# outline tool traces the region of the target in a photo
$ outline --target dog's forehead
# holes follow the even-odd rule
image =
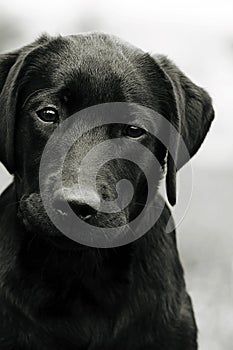
[[[62,56],[65,55],[67,60],[72,60],[73,64],[79,65],[84,67],[89,66],[93,66],[105,68],[112,67],[116,70],[121,71],[128,67],[136,57],[145,54],[142,50],[114,36],[104,34],[94,33],[92,34],[82,34],[63,37],[59,37],[50,41],[47,45],[49,52],[55,52]]]
[[[77,90],[78,94],[86,89],[88,94],[105,96],[106,101],[94,101],[97,102],[104,102],[112,100],[124,100],[123,94],[123,90],[133,91],[137,95],[137,89],[142,91],[146,89],[146,79],[137,67],[142,66],[142,59],[145,55],[144,52],[112,36],[100,34],[83,34],[79,35],[54,38],[39,46],[35,49],[27,56],[21,76],[21,80],[20,84],[24,91],[24,97],[27,98],[32,92],[40,89],[57,88],[68,88],[73,91]]]
[[[143,55],[142,51],[124,43],[109,36],[91,35],[75,35],[77,36],[59,37],[51,40],[44,45],[40,46],[28,55],[26,62],[29,70],[32,68],[35,75],[37,72],[42,73],[42,78],[46,72],[48,76],[54,79],[66,79],[68,75],[88,74],[94,77],[99,76],[103,76],[114,75],[119,77],[130,73],[130,70],[134,68],[133,65],[139,55]]]

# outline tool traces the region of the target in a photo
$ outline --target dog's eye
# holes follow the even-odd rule
[[[127,126],[125,130],[125,134],[127,137],[134,138],[138,138],[144,135],[146,132],[145,130],[139,127],[131,125]]]
[[[51,107],[47,107],[37,111],[38,118],[39,117],[42,121],[49,123],[53,123],[57,122],[59,118],[59,114],[57,110],[55,108]]]

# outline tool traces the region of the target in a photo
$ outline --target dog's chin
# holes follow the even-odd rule
[[[39,237],[44,240],[49,244],[51,244],[60,249],[77,250],[85,250],[89,247],[75,241],[74,241],[66,236],[57,229],[50,220],[43,206],[41,199],[39,195],[35,193],[31,194],[31,195],[23,197],[18,208],[18,219],[25,229],[29,234],[35,234]]]
[[[43,239],[47,241],[48,244],[52,244],[55,247],[62,250],[77,251],[86,251],[94,248],[89,247],[72,240],[66,236],[62,234],[58,235],[47,235],[43,236]]]

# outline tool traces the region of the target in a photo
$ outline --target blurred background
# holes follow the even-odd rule
[[[33,40],[44,32],[54,35],[59,34],[68,34],[87,31],[102,31],[117,35],[151,53],[161,53],[167,55],[195,82],[205,88],[212,96],[216,113],[216,118],[206,140],[198,153],[192,161],[193,175],[193,194],[187,213],[178,228],[177,234],[179,249],[185,270],[188,289],[192,297],[199,329],[199,342],[201,350],[231,350],[233,342],[233,232],[232,228],[233,192],[233,63],[233,2],[229,0],[214,1],[208,0],[178,0],[174,1],[164,0],[82,0],[52,1],[46,0],[34,1],[10,0],[6,1],[0,0],[0,53],[15,49]],[[2,165],[0,165],[0,193],[12,179]]]

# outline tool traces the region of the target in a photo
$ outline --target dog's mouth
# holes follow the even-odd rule
[[[43,239],[54,246],[60,249],[79,250],[83,251],[90,247],[76,242],[75,242],[67,237],[53,225],[48,216],[43,206],[42,201],[39,194],[34,193],[28,196],[23,196],[20,201],[17,214],[18,214],[18,218],[23,226],[24,226],[27,232],[34,234]]]
[[[58,236],[62,233],[56,232],[51,230],[51,224],[49,219],[44,208],[40,195],[35,193],[28,195],[23,195],[19,203],[18,213],[18,217],[25,227],[30,231],[37,231],[39,227],[42,230],[46,232],[50,235]]]
[[[70,237],[61,232],[57,226],[53,224],[53,219],[58,219],[61,223],[62,221],[66,222],[67,216],[65,212],[59,208],[48,215],[43,204],[40,194],[36,193],[31,194],[22,196],[22,197],[19,203],[18,212],[18,217],[21,222],[28,232],[34,233],[50,241],[54,244],[58,246],[62,246],[67,244],[70,246],[74,245],[80,249],[84,249],[88,247],[88,245],[82,244],[79,239],[75,240],[70,239]],[[103,215],[97,213],[92,218],[91,224],[94,232],[95,227],[121,227],[121,225],[125,225],[127,222],[127,216],[115,215],[113,220],[105,220]],[[79,231],[80,227],[77,227],[77,236],[78,238],[80,233]]]

